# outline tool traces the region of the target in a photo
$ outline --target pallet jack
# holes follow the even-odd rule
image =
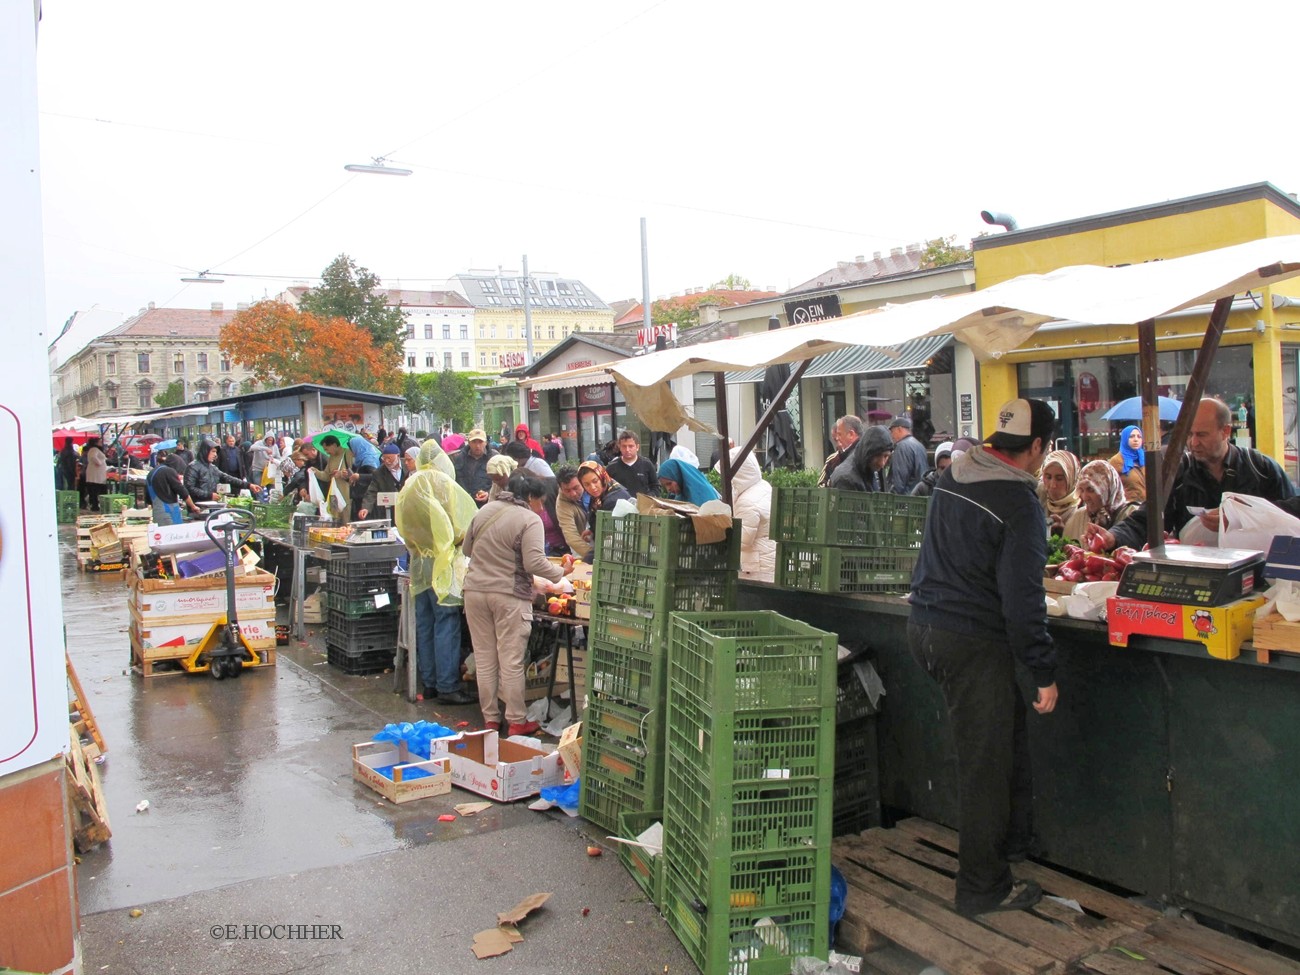
[[[234,568],[238,551],[255,534],[256,524],[252,511],[236,508],[222,508],[213,511],[205,517],[204,530],[208,536],[226,555],[225,575],[226,579],[227,614],[215,622],[190,656],[179,661],[184,671],[192,673],[210,672],[215,679],[237,678],[245,667],[255,667],[262,663],[261,655],[249,645],[240,631],[237,618]]]

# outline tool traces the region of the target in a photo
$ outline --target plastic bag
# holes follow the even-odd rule
[[[1222,497],[1220,508],[1220,528],[1217,543],[1220,547],[1256,550],[1267,553],[1276,535],[1292,536],[1300,534],[1300,519],[1285,512],[1269,501],[1258,497],[1227,492]]]
[[[564,812],[571,817],[577,817],[580,797],[580,779],[575,779],[571,784],[563,786],[543,787],[540,791],[540,798],[529,805],[530,809],[542,811],[558,806]]]

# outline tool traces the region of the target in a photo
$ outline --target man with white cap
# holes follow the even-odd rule
[[[1009,863],[1024,859],[1033,845],[1032,778],[1027,741],[1025,702],[1016,683],[1015,657],[1027,668],[1038,690],[1033,709],[1042,715],[1056,707],[1055,650],[1047,630],[1043,570],[1046,560],[1046,521],[1037,496],[1037,474],[1057,420],[1050,406],[1041,400],[1015,399],[1001,406],[995,434],[954,461],[938,480],[931,498],[919,560],[913,575],[908,640],[912,657],[939,685],[946,701],[958,758],[960,847],[955,906],[962,915],[1031,908],[1043,895],[1039,885],[1013,879]]]
[[[486,468],[488,460],[497,453],[488,446],[485,432],[481,429],[474,429],[468,434],[466,444],[451,456],[457,482],[480,506],[488,501],[492,483]]]

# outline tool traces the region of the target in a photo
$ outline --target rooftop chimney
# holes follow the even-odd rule
[[[223,304],[220,302],[211,302],[211,311],[214,313],[219,313],[223,311]]]
[[[860,264],[865,262],[865,255],[857,255],[854,259],[856,263]]]
[[[155,304],[152,300],[148,304],[148,309],[150,310],[154,310],[155,308]]]
[[[920,252],[921,248],[920,243],[909,243],[906,248],[906,252],[909,254],[915,254]]]
[[[903,247],[893,247],[890,252],[891,257],[899,257],[903,255],[904,251]]]
[[[873,253],[873,260],[878,262],[881,258],[881,251],[877,251]]]

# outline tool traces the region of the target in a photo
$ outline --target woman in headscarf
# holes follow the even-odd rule
[[[1079,471],[1079,461],[1070,451],[1056,450],[1046,454],[1041,470],[1039,495],[1047,520],[1050,533],[1078,542],[1083,539],[1088,519],[1086,509],[1080,508],[1076,490]]]
[[[586,535],[590,541],[594,539],[598,511],[611,511],[620,499],[631,499],[630,493],[609,475],[604,466],[595,461],[587,461],[579,466],[578,473],[579,481],[591,499],[588,511],[588,529]]]
[[[1119,474],[1109,461],[1095,460],[1084,465],[1079,474],[1077,492],[1082,506],[1087,512],[1089,522],[1108,529],[1128,516],[1138,505],[1126,498],[1126,493]]]
[[[465,535],[478,509],[472,498],[450,477],[438,468],[434,452],[421,449],[416,469],[398,495],[395,511],[396,527],[410,553],[410,591],[416,607],[417,658],[425,699],[434,699],[447,704],[470,704],[475,699],[463,689],[460,672],[461,627],[460,619],[465,566],[461,548]]]
[[[514,459],[503,454],[498,454],[489,459],[486,466],[486,471],[493,485],[489,492],[489,500],[495,500],[505,488],[518,466]]]
[[[659,483],[665,497],[675,500],[682,500],[699,507],[711,500],[719,500],[719,495],[706,478],[697,468],[670,458],[659,467],[658,474]]]
[[[740,577],[768,582],[774,581],[777,545],[770,537],[769,527],[772,493],[771,485],[763,479],[757,459],[752,450],[732,475],[733,514],[741,523]],[[732,447],[731,453],[733,465],[739,453],[739,448]]]
[[[1141,502],[1145,500],[1145,473],[1142,431],[1137,425],[1128,425],[1122,431],[1120,437],[1120,451],[1111,457],[1109,463],[1114,466],[1121,478],[1126,498],[1133,502]]]

